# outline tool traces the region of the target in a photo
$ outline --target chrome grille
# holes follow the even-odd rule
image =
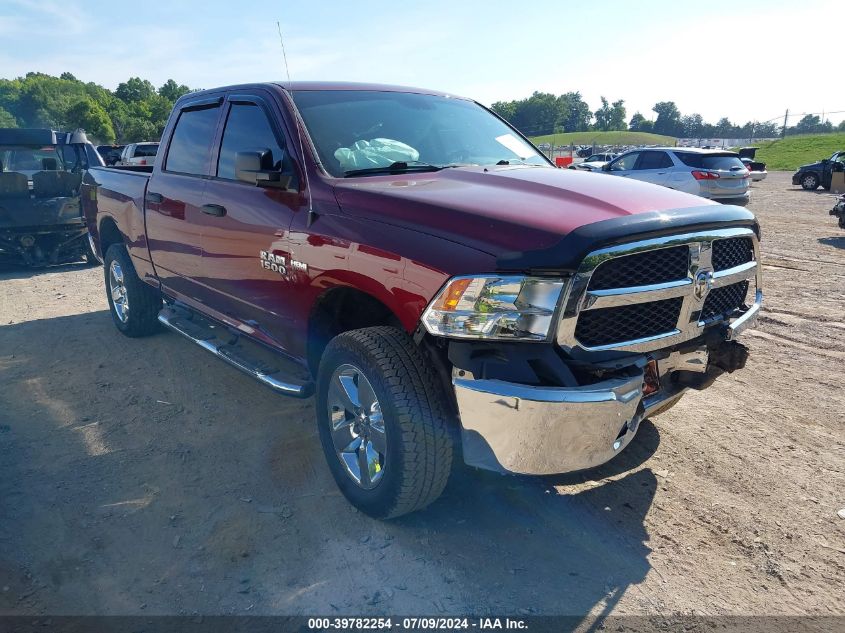
[[[762,281],[756,236],[750,228],[731,228],[676,235],[609,247],[592,252],[586,257],[573,277],[565,297],[557,332],[557,342],[564,351],[571,353],[611,350],[645,352],[681,343],[701,335],[706,327],[740,317],[743,313],[756,314],[762,299]],[[748,303],[754,310],[743,309],[749,292]]]
[[[738,283],[723,287],[714,289],[707,295],[699,317],[699,321],[708,322],[715,319],[729,317],[732,313],[743,305],[748,291],[749,284],[747,280]]]
[[[754,257],[754,251],[752,239],[747,237],[717,240],[713,242],[712,262],[714,271],[723,271],[753,261]]]
[[[633,305],[607,308],[587,311],[578,319],[575,335],[579,342],[589,347],[603,346],[623,342],[632,338],[646,338],[672,331],[676,326],[682,305],[682,298],[678,297],[670,299]]]
[[[631,287],[673,281],[686,278],[689,266],[689,250],[685,245],[648,251],[610,259],[599,265],[594,272],[590,280],[589,289],[596,290],[624,287]]]

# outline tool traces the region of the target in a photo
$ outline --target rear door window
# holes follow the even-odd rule
[[[249,103],[235,103],[231,107],[222,139],[217,169],[217,177],[235,180],[235,157],[237,152],[269,150],[270,154],[267,158],[266,169],[280,170],[282,166],[283,151],[280,143],[267,116],[262,108],[255,104]]]
[[[673,166],[673,164],[671,159],[666,152],[660,151],[645,151],[640,154],[640,158],[635,169],[640,170],[663,169]]]
[[[207,175],[208,159],[215,133],[220,106],[213,106],[199,109],[193,109],[183,110],[180,115],[170,141],[165,168],[168,171],[194,175]]]

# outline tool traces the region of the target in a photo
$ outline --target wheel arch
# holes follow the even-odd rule
[[[104,216],[99,223],[98,230],[100,254],[103,259],[110,246],[116,243],[124,243],[125,239],[123,234],[118,227],[116,221],[110,216]]]
[[[369,327],[388,326],[406,330],[396,310],[388,306],[387,302],[357,287],[344,285],[338,285],[327,289],[317,297],[311,308],[308,321],[308,333],[306,350],[307,362],[312,375],[316,376],[322,354],[331,339],[338,335],[348,331]]]

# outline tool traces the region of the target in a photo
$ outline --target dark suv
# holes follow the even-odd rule
[[[839,151],[833,153],[829,159],[823,159],[819,162],[801,166],[793,176],[792,181],[792,185],[800,185],[803,189],[812,191],[817,189],[820,185],[825,189],[829,189],[831,185],[831,174],[834,172],[845,171],[845,151]]]

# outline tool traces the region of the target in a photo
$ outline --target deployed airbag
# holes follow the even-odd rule
[[[411,162],[419,160],[419,152],[411,146],[396,140],[383,138],[376,138],[369,141],[365,140],[359,140],[350,147],[343,147],[336,150],[334,155],[344,171],[377,167],[387,167],[396,162]]]

